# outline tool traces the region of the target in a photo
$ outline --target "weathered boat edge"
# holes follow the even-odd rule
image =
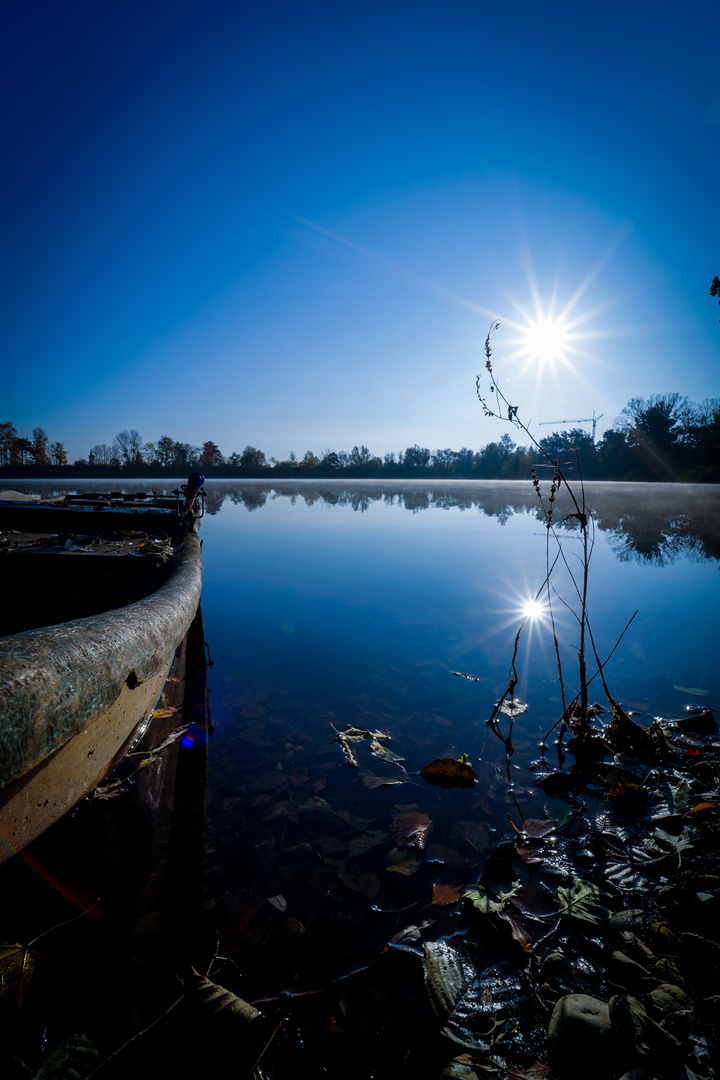
[[[0,862],[31,841],[97,785],[157,701],[176,648],[187,634],[200,602],[202,579],[201,544],[195,527],[188,531],[171,578],[149,597],[110,612],[0,639],[0,816]]]

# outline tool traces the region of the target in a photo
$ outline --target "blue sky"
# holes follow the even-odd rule
[[[2,319],[2,419],[28,437],[37,424],[66,445],[71,461],[132,426],[149,442],[164,434],[195,445],[212,438],[226,454],[250,443],[279,458],[364,443],[379,455],[411,445],[480,447],[508,429],[484,416],[473,392],[489,322],[501,318],[494,357],[501,386],[539,437],[551,431],[539,422],[604,414],[597,433],[609,426],[630,397],[676,390],[697,401],[720,396],[720,310],[707,292],[720,267],[720,80],[718,76],[719,7],[697,2],[570,3],[401,2],[240,4],[211,0],[128,0],[114,5],[88,0],[7,0],[2,13]],[[519,352],[523,324],[549,312],[563,320],[566,362],[540,363]]]

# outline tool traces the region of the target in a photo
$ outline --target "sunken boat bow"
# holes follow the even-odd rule
[[[108,775],[158,701],[175,651],[188,632],[199,606],[202,580],[201,546],[195,523],[188,529],[168,580],[148,597],[111,611],[0,638],[0,863],[26,846],[91,791]]]

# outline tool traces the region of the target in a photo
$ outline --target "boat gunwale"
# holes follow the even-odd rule
[[[174,652],[189,629],[199,605],[202,581],[201,543],[195,525],[187,531],[170,578],[149,596],[123,607],[95,615],[0,638],[0,788],[23,776],[113,705],[126,687],[131,691],[169,666]]]

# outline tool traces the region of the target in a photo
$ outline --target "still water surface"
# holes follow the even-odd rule
[[[348,483],[208,481],[208,510],[202,523],[204,562],[203,608],[205,632],[214,664],[210,674],[215,732],[210,744],[208,911],[220,936],[221,950],[242,974],[236,991],[261,1004],[284,994],[312,994],[376,963],[387,943],[407,922],[433,921],[425,936],[441,936],[459,928],[458,907],[434,901],[439,885],[458,890],[477,881],[484,857],[526,819],[548,814],[547,799],[531,784],[542,738],[563,711],[548,619],[526,624],[519,643],[517,694],[529,708],[515,720],[513,759],[484,724],[504,688],[523,603],[535,594],[546,575],[548,538],[532,487],[523,483]],[[689,704],[720,704],[717,615],[720,602],[719,488],[591,483],[587,499],[596,519],[588,611],[599,653],[604,660],[628,627],[605,671],[613,696],[640,717],[680,715]],[[559,564],[554,606],[569,697],[576,691],[577,608],[572,582]],[[416,774],[430,760],[467,754],[480,782],[471,791],[429,788]],[[348,725],[389,735],[384,755],[371,754],[368,740],[354,744],[358,765],[351,768],[335,736]],[[578,531],[562,519],[558,533],[569,567],[580,570]],[[423,859],[403,843],[403,831],[432,822]],[[598,679],[592,697],[604,701]]]

